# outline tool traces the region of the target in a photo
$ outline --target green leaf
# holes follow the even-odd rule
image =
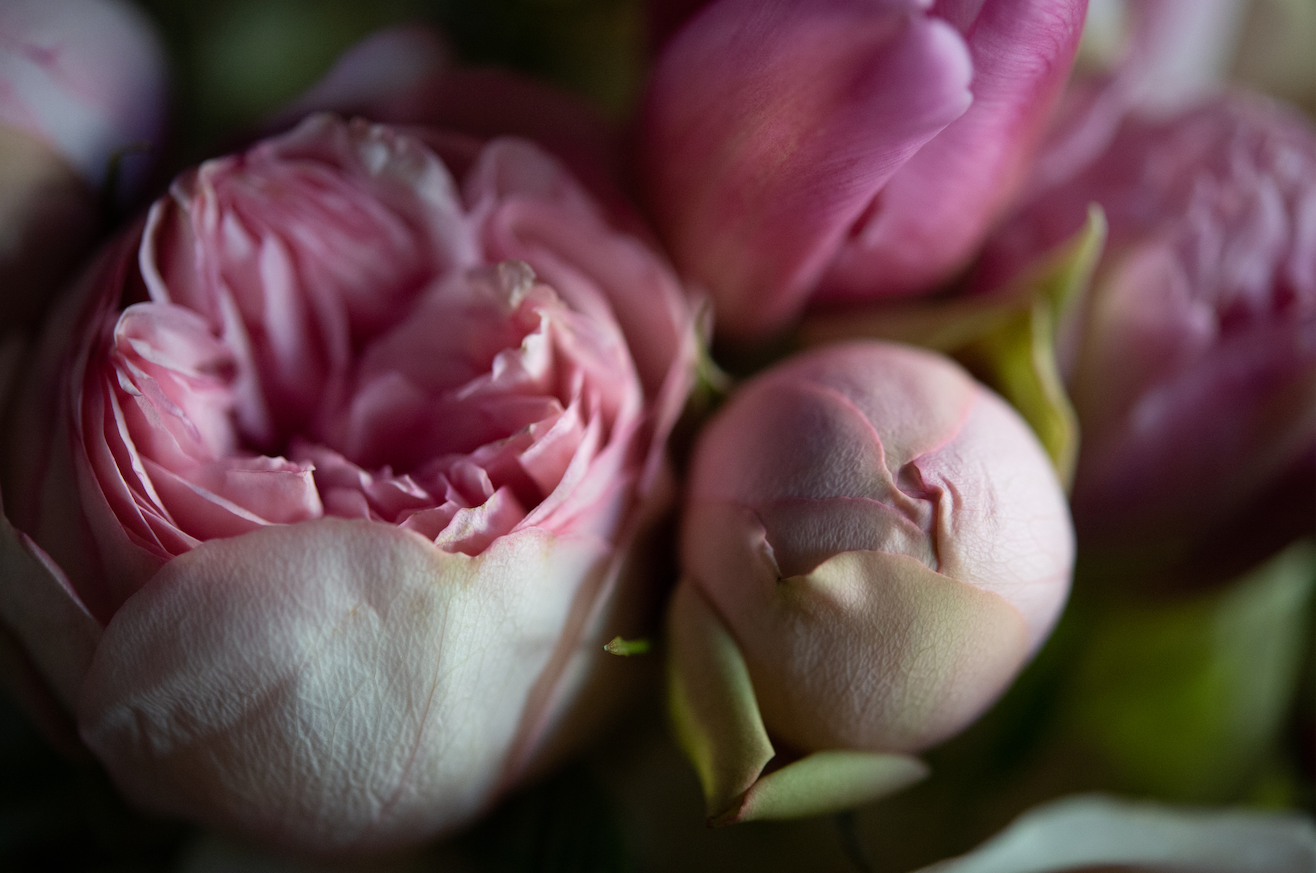
[[[690,580],[684,578],[673,595],[668,618],[668,695],[669,711],[678,743],[695,768],[705,795],[708,814],[714,818],[735,805],[775,754],[764,727],[746,664],[733,638]]]
[[[951,355],[1006,398],[1033,428],[1066,487],[1071,482],[1078,443],[1077,419],[1063,385],[1055,350],[1057,332],[1088,288],[1104,247],[1107,229],[1103,212],[1093,203],[1084,226],[1076,235],[1043,258],[1001,292],[988,297],[877,307],[862,311],[811,317],[802,327],[802,339],[809,345],[863,337],[920,345]]]
[[[1261,767],[1278,739],[1296,689],[1311,622],[1309,606],[1316,575],[1316,544],[1304,539],[1247,574],[1224,591],[1169,604],[1126,606],[1110,611],[1097,622],[1070,686],[1069,711],[1076,733],[1099,752],[1124,789],[1190,802],[1215,802],[1234,799]]]

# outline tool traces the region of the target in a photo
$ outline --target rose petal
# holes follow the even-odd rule
[[[238,538],[207,542],[169,564],[116,614],[98,648],[78,709],[82,734],[127,795],[147,808],[219,822],[261,839],[305,846],[326,854],[405,845],[472,818],[485,804],[522,717],[528,693],[557,648],[576,594],[602,564],[611,547],[591,539],[550,537],[532,530],[500,538],[479,558],[447,554],[405,531],[377,523],[326,520],[262,529]]]

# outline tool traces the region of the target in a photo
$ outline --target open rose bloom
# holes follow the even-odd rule
[[[1216,540],[1238,553],[1249,550],[1248,540],[1297,535],[1311,530],[1312,464],[1316,457],[1316,135],[1312,122],[1263,98],[1230,92],[1163,120],[1129,116],[1106,147],[1083,171],[1027,200],[990,240],[977,274],[983,288],[997,287],[1080,227],[1090,202],[1101,204],[1110,226],[1108,245],[1072,325],[1060,338],[1058,354],[1083,432],[1072,504],[1084,548],[1126,554],[1138,561]]]
[[[3,479],[6,520],[0,541],[0,619],[121,789],[142,806],[312,852],[369,851],[409,844],[467,821],[570,741],[580,712],[604,710],[612,696],[595,694],[605,635],[643,629],[625,610],[642,597],[623,566],[632,542],[665,493],[664,442],[689,386],[694,339],[689,308],[669,270],[643,243],[613,231],[589,198],[548,155],[521,140],[494,140],[463,153],[461,183],[420,139],[376,125],[319,114],[288,133],[182,175],[139,225],[104,252],[51,323],[11,407]]]

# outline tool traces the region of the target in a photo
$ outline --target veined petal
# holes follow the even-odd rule
[[[325,519],[304,524],[270,527],[237,538],[206,542],[169,564],[116,614],[100,643],[78,708],[83,737],[105,763],[124,792],[149,809],[238,824],[248,833],[329,853],[405,845],[473,817],[488,801],[533,686],[557,649],[577,593],[605,564],[612,547],[591,538],[551,537],[533,530],[498,538],[479,558],[444,553],[410,532],[379,523]]]
[[[912,4],[853,2],[849,0],[803,3],[726,0],[709,7],[670,44],[656,70],[646,110],[645,159],[648,193],[679,268],[711,290],[722,329],[747,336],[772,331],[798,312],[841,240],[884,185],[914,153],[968,108],[971,61],[963,38],[946,23],[911,12]]]

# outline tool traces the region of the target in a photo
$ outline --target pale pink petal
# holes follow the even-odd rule
[[[773,331],[798,312],[842,240],[882,187],[912,155],[969,107],[971,63],[965,42],[948,24],[916,13],[916,3],[859,3],[854,0],[802,3],[725,0],[708,7],[664,50],[649,90],[644,137],[647,194],[679,268],[712,291],[721,329],[744,336]]]
[[[559,649],[577,597],[603,569],[612,546],[589,539],[555,538],[531,530],[499,538],[480,558],[443,553],[413,534],[376,523],[329,520],[266,528],[236,539],[207,542],[170,564],[116,614],[99,646],[78,707],[83,737],[107,766],[123,792],[148,809],[218,822],[253,837],[330,854],[407,845],[470,819],[487,805],[525,711],[529,693]]]

